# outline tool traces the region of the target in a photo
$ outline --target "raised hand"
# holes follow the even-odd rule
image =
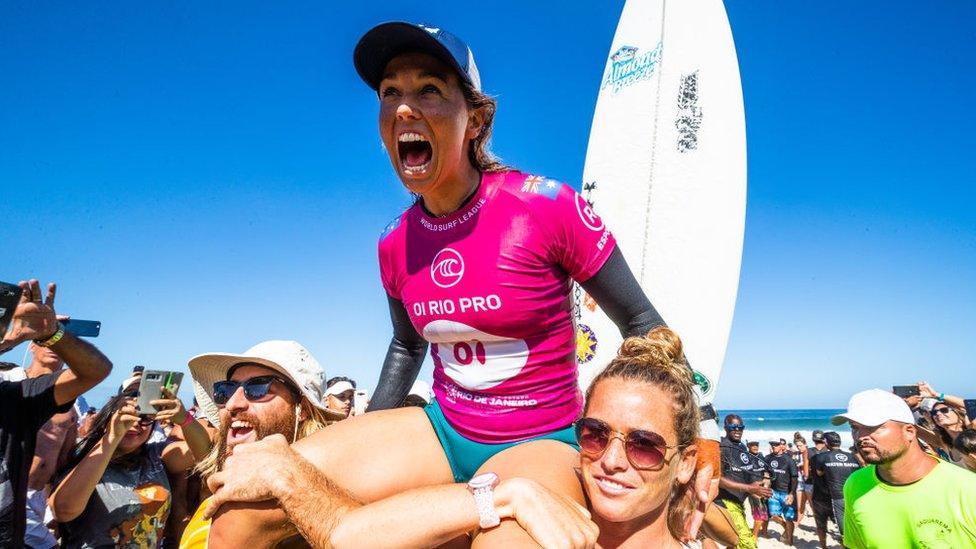
[[[28,340],[42,340],[51,337],[57,330],[58,319],[54,309],[54,304],[56,292],[56,283],[50,283],[47,288],[46,297],[41,290],[40,283],[35,278],[28,281],[20,281],[19,286],[24,289],[8,330],[0,344],[0,349],[7,349]]]
[[[161,391],[164,398],[151,401],[150,403],[157,411],[155,418],[158,421],[168,421],[177,425],[181,425],[186,421],[187,413],[183,403],[172,392],[169,388],[165,387]]]
[[[116,444],[121,441],[128,431],[139,422],[139,417],[135,405],[135,399],[126,399],[126,403],[116,411],[111,418],[106,435],[108,444]]]
[[[924,381],[922,381],[917,384],[918,386],[920,395],[924,398],[938,398],[939,394],[932,388],[930,384]]]

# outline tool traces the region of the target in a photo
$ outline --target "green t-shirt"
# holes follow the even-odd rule
[[[844,485],[845,512],[844,517],[844,545],[853,549],[942,548],[976,547],[976,474],[954,465],[939,461],[935,468],[922,479],[910,485],[894,486],[883,483],[877,478],[874,464],[854,472]]]

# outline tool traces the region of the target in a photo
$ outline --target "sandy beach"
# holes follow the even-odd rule
[[[758,548],[780,549],[792,547],[802,549],[819,549],[819,542],[817,537],[814,518],[808,508],[806,515],[794,532],[794,544],[790,546],[782,542],[783,528],[774,522],[770,521],[766,537],[759,537],[758,542]],[[841,537],[837,527],[832,521],[828,523],[827,548],[842,548]],[[751,512],[747,509],[747,515],[750,519],[751,525]]]

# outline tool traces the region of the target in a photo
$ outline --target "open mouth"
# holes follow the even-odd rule
[[[248,422],[240,420],[234,420],[231,425],[228,434],[228,444],[231,445],[249,441],[254,438],[255,433],[254,426]]]
[[[432,146],[428,139],[419,133],[411,132],[404,132],[399,135],[397,144],[400,163],[403,168],[403,171],[409,175],[419,175],[423,173],[430,167],[432,156]]]

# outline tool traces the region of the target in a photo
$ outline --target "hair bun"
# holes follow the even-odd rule
[[[644,337],[632,337],[625,339],[621,346],[619,354],[621,358],[654,363],[679,363],[688,364],[683,352],[683,345],[678,335],[666,326],[660,326],[652,329]]]

